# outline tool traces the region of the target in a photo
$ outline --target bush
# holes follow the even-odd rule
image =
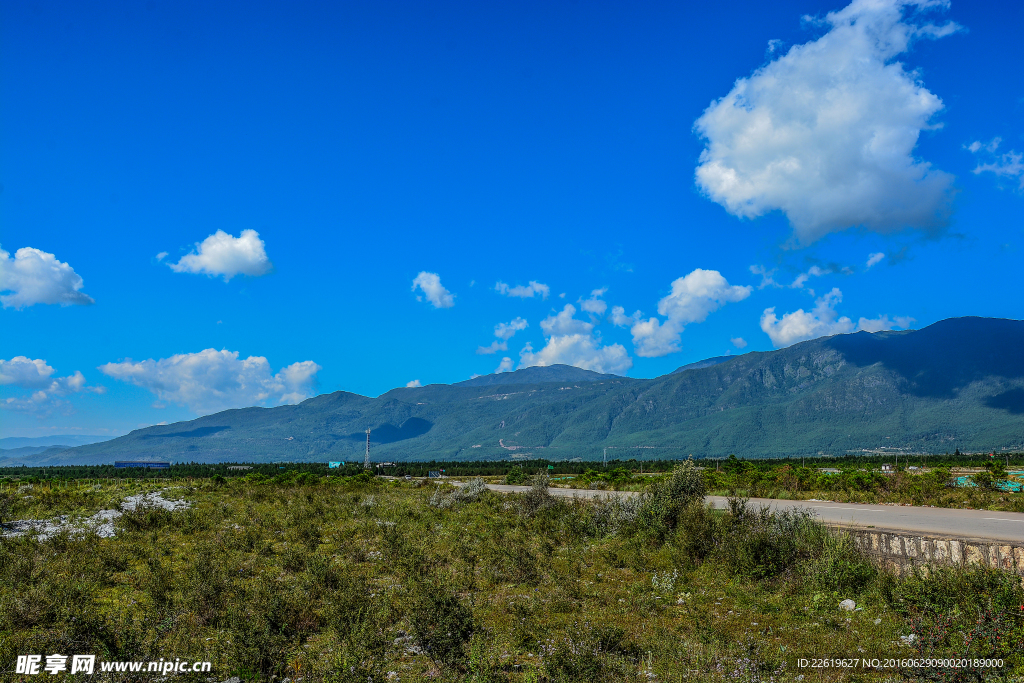
[[[505,477],[505,484],[510,485],[522,485],[526,480],[526,476],[523,468],[519,465],[514,465]]]
[[[627,640],[623,628],[574,623],[572,627],[566,630],[560,637],[546,640],[541,644],[541,654],[545,669],[553,681],[566,683],[575,682],[616,681],[625,680],[633,668],[632,664],[638,659],[641,650]]]
[[[521,496],[521,510],[524,514],[533,515],[543,509],[553,506],[555,501],[548,491],[549,476],[546,472],[542,471],[530,478],[531,489]]]
[[[417,643],[435,663],[452,667],[460,667],[466,659],[465,647],[471,638],[474,630],[472,611],[458,599],[456,595],[438,586],[431,584],[422,584],[416,591],[412,608],[408,615],[414,637]]]
[[[449,490],[441,485],[436,486],[434,493],[428,503],[432,507],[444,510],[459,504],[476,501],[487,489],[486,484],[482,478],[477,477],[473,479],[466,485]]]
[[[706,492],[705,481],[701,471],[695,467],[692,460],[688,460],[676,466],[670,476],[662,480],[654,482],[648,489],[642,508],[642,523],[657,534],[663,539],[677,527],[684,512],[694,501],[701,502]]]
[[[802,573],[805,579],[810,585],[826,591],[843,594],[853,594],[861,591],[878,575],[878,571],[869,559],[855,547],[852,536],[844,533],[835,533],[819,523],[808,523],[803,526],[801,541],[810,557],[804,565]]]

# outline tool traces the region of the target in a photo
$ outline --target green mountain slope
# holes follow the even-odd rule
[[[861,333],[817,339],[772,352],[752,353],[648,380],[591,374],[570,367],[534,368],[455,384],[395,389],[373,399],[344,392],[318,396],[294,406],[232,410],[186,422],[138,430],[111,441],[74,448],[50,456],[51,463],[93,463],[132,458],[184,461],[362,460],[366,428],[372,428],[373,460],[504,459],[514,456],[600,459],[604,447],[616,448],[615,457],[724,456],[730,454],[755,457],[845,452],[886,447],[932,452],[1024,449],[1024,321],[972,318],[945,320],[918,331]]]

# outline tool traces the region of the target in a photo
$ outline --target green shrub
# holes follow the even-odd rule
[[[639,649],[627,640],[624,631],[619,627],[575,623],[558,637],[545,640],[541,645],[541,654],[545,670],[555,683],[591,683],[599,681],[623,681],[632,671],[633,665],[640,653]]]
[[[704,478],[700,470],[696,468],[691,459],[674,468],[670,476],[652,483],[646,493],[640,517],[642,525],[663,539],[676,529],[682,516],[694,501],[702,501],[706,491]]]
[[[474,633],[474,624],[472,612],[469,607],[462,603],[456,595],[439,586],[428,583],[419,586],[413,597],[413,604],[408,616],[412,631],[417,643],[436,664],[451,667],[460,667],[466,660],[465,647]]]
[[[526,480],[526,475],[523,469],[520,465],[514,465],[505,477],[505,484],[512,485],[522,485]]]

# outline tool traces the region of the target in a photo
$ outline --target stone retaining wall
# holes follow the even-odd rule
[[[928,537],[910,534],[905,532],[857,529],[844,529],[853,539],[858,548],[898,573],[917,565],[939,564],[950,565],[978,564],[1015,572],[1024,575],[1024,544],[974,539]]]

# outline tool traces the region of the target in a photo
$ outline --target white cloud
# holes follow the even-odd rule
[[[566,304],[561,312],[550,316],[541,321],[540,325],[545,336],[579,334],[589,334],[595,325],[582,321],[573,318],[576,312],[576,308],[571,304]]]
[[[408,388],[415,388],[422,387],[420,380],[416,379],[407,383],[406,386]]]
[[[31,247],[24,247],[17,250],[13,259],[7,251],[0,249],[0,292],[8,292],[0,296],[3,307],[19,309],[37,304],[86,305],[96,303],[91,297],[79,291],[83,286],[83,280],[68,263],[58,261],[54,255]]]
[[[693,127],[707,141],[695,174],[698,187],[733,215],[751,219],[779,209],[788,216],[798,241],[807,244],[829,233],[860,225],[882,233],[909,227],[935,231],[945,225],[953,177],[912,156],[921,131],[937,127],[929,122],[943,106],[940,99],[921,85],[918,73],[908,71],[894,58],[907,51],[915,39],[947,36],[960,28],[954,22],[939,26],[918,22],[922,11],[949,6],[945,0],[856,0],[842,10],[827,14],[822,23],[830,29],[819,39],[795,47],[746,78],[738,79],[729,94],[709,106]]]
[[[508,340],[517,332],[528,328],[528,322],[521,317],[517,317],[508,323],[500,323],[495,326],[494,331],[495,336],[503,340]]]
[[[604,314],[607,309],[607,303],[600,298],[607,292],[606,288],[592,290],[590,298],[584,300],[580,300],[581,310],[600,316]]]
[[[455,296],[442,285],[438,274],[422,271],[417,276],[413,281],[412,290],[420,289],[434,308],[449,308],[454,306],[454,300]],[[423,300],[418,295],[416,300]]]
[[[225,350],[217,351],[211,348],[197,353],[179,354],[163,359],[134,362],[130,359],[116,363],[109,363],[99,368],[104,374],[142,387],[154,393],[159,400],[185,405],[195,413],[205,414],[227,409],[258,405],[274,405],[299,402],[311,395],[320,366],[312,361],[296,362],[273,375],[267,358],[252,356],[240,361],[238,353]]]
[[[616,306],[612,308],[610,318],[613,325],[621,327],[630,327],[636,323],[641,319],[642,315],[641,311],[635,311],[632,316],[626,316],[624,307],[620,306]]]
[[[906,328],[913,322],[912,318],[900,317],[890,320],[886,314],[876,319],[860,318],[856,324],[848,317],[839,317],[835,308],[842,300],[842,292],[837,288],[833,288],[830,292],[817,299],[815,308],[811,311],[798,310],[794,312],[784,314],[781,319],[777,318],[774,307],[765,309],[760,319],[761,329],[768,335],[776,348],[788,346],[797,342],[825,336],[861,331],[875,332],[892,329],[896,327]]]
[[[998,177],[1003,177],[1019,180],[1018,189],[1024,191],[1024,155],[1011,150],[987,163],[979,163],[972,172],[976,175],[985,172],[992,172]],[[1001,144],[1001,138],[996,137],[986,145],[976,140],[966,148],[973,153],[977,153],[983,150],[991,156]]]
[[[831,269],[824,269],[816,265],[809,267],[808,271],[799,274],[789,286],[791,288],[798,289],[802,289],[811,277],[818,277],[832,273]],[[813,296],[813,290],[810,290],[812,294]]]
[[[542,299],[547,299],[550,294],[550,288],[548,285],[530,280],[527,286],[519,286],[511,287],[504,282],[498,281],[495,286],[495,291],[505,296],[523,298],[532,298],[539,295]]]
[[[600,346],[600,342],[591,334],[572,334],[552,336],[541,350],[535,353],[528,343],[520,353],[520,368],[535,366],[547,366],[555,364],[564,364],[603,373],[622,374],[632,368],[632,360],[623,346],[619,344]]]
[[[753,289],[749,286],[731,286],[718,271],[696,269],[689,274],[673,281],[671,293],[659,301],[658,313],[668,319],[662,321],[654,317],[644,320],[639,320],[632,325],[631,330],[637,354],[644,357],[660,357],[680,350],[680,338],[686,324],[703,322],[709,314],[727,303],[740,301],[748,297]]]
[[[506,341],[501,341],[495,340],[488,346],[479,346],[476,351],[476,354],[481,355],[495,354],[499,351],[507,351],[508,345]]]
[[[885,258],[885,254],[881,252],[871,253],[868,258],[866,262],[866,269],[869,269],[880,262]]]
[[[752,274],[759,275],[761,276],[761,283],[756,287],[760,290],[770,286],[773,287],[778,287],[782,286],[773,279],[774,273],[776,272],[775,268],[770,270],[761,265],[751,265],[749,269]]]
[[[731,342],[736,348],[741,349],[745,348],[749,344],[741,337],[737,337],[730,340]]]
[[[155,257],[157,261],[161,261],[168,256],[168,252],[164,251],[159,253]]]
[[[520,352],[520,368],[535,366],[546,366],[556,364],[565,364],[606,373],[622,374],[632,366],[632,361],[624,347],[619,344],[602,346],[599,337],[593,333],[595,324],[575,319],[576,308],[571,304],[566,304],[562,311],[543,320],[540,324],[547,341],[543,348],[535,353],[531,344],[527,343]]]
[[[517,317],[508,323],[500,323],[494,326],[494,334],[498,339],[494,341],[488,346],[479,346],[476,352],[478,354],[493,354],[499,351],[507,351],[508,347],[507,341],[513,337],[519,331],[528,328],[528,322],[521,317]]]
[[[0,359],[0,385],[13,385],[23,388],[34,389],[49,385],[51,375],[56,371],[42,359],[30,359],[24,356],[17,356],[9,360]]]
[[[0,401],[0,407],[11,410],[48,415],[55,409],[69,410],[68,402],[60,400],[64,396],[84,391],[100,394],[107,392],[104,387],[87,386],[85,378],[80,371],[64,377],[53,377],[55,370],[42,359],[33,359],[23,356],[16,356],[9,360],[0,359],[0,385],[26,390],[28,395],[7,397]]]
[[[514,367],[514,363],[511,357],[503,357],[499,365],[495,370],[495,374],[512,371]]]
[[[182,273],[203,274],[213,277],[222,276],[226,282],[238,275],[261,276],[270,272],[273,266],[265,251],[265,244],[254,229],[242,230],[240,237],[236,238],[219,229],[200,243],[196,243],[194,251],[184,256],[176,263],[168,263],[169,267],[176,272]]]

